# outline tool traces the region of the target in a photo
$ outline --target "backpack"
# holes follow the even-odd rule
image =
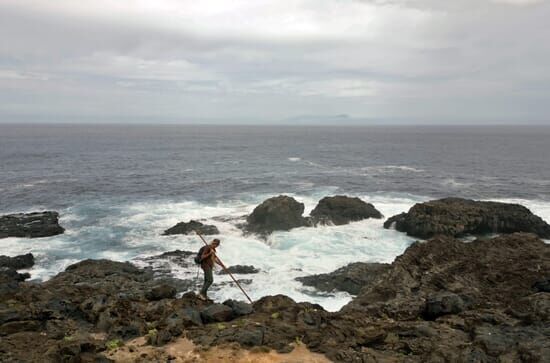
[[[201,247],[197,253],[197,254],[194,258],[194,260],[195,264],[200,265],[202,262],[202,255],[204,251],[207,246],[202,246],[204,247]]]

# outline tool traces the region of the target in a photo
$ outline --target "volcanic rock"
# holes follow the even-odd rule
[[[330,292],[337,290],[347,292],[353,295],[357,295],[363,287],[367,286],[380,277],[385,272],[389,269],[390,264],[374,263],[366,263],[359,262],[350,264],[330,273],[300,277],[295,279],[307,286],[312,286],[321,291]]]
[[[255,208],[251,214],[247,218],[247,224],[243,227],[246,231],[263,235],[268,235],[274,231],[287,231],[293,228],[309,225],[308,220],[302,216],[304,209],[304,204],[296,201],[293,197],[281,195],[280,196],[269,198]]]
[[[160,285],[153,287],[150,291],[146,292],[145,297],[149,300],[153,301],[158,300],[172,298],[174,298],[176,294],[176,288],[173,286],[166,284],[160,284]]]
[[[233,309],[230,307],[223,304],[213,304],[202,310],[201,315],[202,318],[205,323],[221,322],[225,322],[233,319]]]
[[[260,270],[251,265],[235,265],[227,268],[227,272],[223,269],[218,273],[221,274],[227,274],[228,272],[234,274],[254,274],[259,272]]]
[[[230,299],[231,300],[226,300],[223,304],[231,308],[234,316],[242,316],[251,314],[254,311],[252,305],[249,304],[241,301],[232,300]]]
[[[200,222],[192,220],[188,222],[181,222],[163,232],[163,235],[192,234],[197,232],[203,235],[216,235],[220,233],[217,227],[213,225],[206,225]]]
[[[385,228],[395,227],[398,231],[405,232],[409,235],[421,238],[429,238],[438,234],[458,237],[470,234],[479,235],[479,234],[525,232],[534,233],[543,238],[550,238],[550,225],[523,206],[516,204],[467,200],[458,198],[447,198],[414,205],[409,211],[389,218],[384,224]]]
[[[0,258],[0,267],[5,267],[16,270],[29,268],[34,265],[34,257],[31,252],[27,254],[12,257],[1,255]]]
[[[62,234],[65,230],[58,224],[59,215],[57,212],[49,211],[24,214],[23,213],[0,216],[0,238],[13,237],[27,237],[29,238],[44,237]]]
[[[381,213],[371,204],[365,202],[359,198],[355,197],[355,198],[344,196],[335,196],[322,198],[311,213],[312,220],[316,223],[325,224],[343,225],[355,221],[359,221],[364,219],[373,218],[379,219],[383,217]]]
[[[464,310],[464,302],[461,297],[456,294],[450,293],[440,293],[435,295],[428,298],[426,302],[425,308],[424,315],[427,319],[432,320],[440,316],[448,314],[457,314]]]

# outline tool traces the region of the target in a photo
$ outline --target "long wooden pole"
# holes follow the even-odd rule
[[[213,250],[214,257],[215,255],[216,259],[218,259],[222,266],[222,267],[226,273],[230,275],[230,276],[240,289],[252,305],[252,303],[253,303],[251,299],[245,291],[240,284],[231,273],[225,266],[221,260],[215,253]],[[206,246],[209,246],[205,239],[202,236],[199,232],[195,230],[196,234],[199,236]]]

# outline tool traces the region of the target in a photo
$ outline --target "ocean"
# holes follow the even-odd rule
[[[345,293],[320,293],[294,280],[298,276],[329,272],[355,261],[391,262],[415,240],[401,233],[381,228],[384,220],[369,220],[336,227],[301,228],[272,234],[266,241],[242,234],[235,225],[258,204],[267,198],[281,194],[291,195],[306,205],[306,215],[323,196],[342,194],[360,197],[373,204],[387,217],[407,210],[415,203],[448,196],[521,203],[550,223],[550,127],[474,126],[348,126],[199,126],[175,125],[0,125],[0,214],[46,210],[58,210],[67,233],[58,236],[35,239],[11,238],[0,240],[0,253],[11,256],[31,252],[36,256],[36,265],[29,271],[33,279],[45,280],[77,261],[88,258],[102,258],[139,263],[141,258],[177,249],[195,251],[202,245],[196,236],[161,236],[161,232],[179,222],[195,219],[218,226],[222,243],[219,254],[227,265],[251,264],[261,269],[259,274],[240,277],[254,279],[246,288],[252,298],[281,293],[300,301],[318,302],[329,310],[337,310],[353,297]],[[243,298],[237,288],[226,286],[212,292],[213,299]],[[184,278],[196,277],[197,270],[174,269],[174,276]],[[228,276],[215,276],[217,282],[228,281]]]

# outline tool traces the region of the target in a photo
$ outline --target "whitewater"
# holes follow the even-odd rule
[[[226,265],[253,265],[260,269],[260,273],[252,275],[236,275],[237,278],[252,279],[252,283],[244,286],[253,300],[267,295],[284,294],[298,301],[316,302],[331,311],[337,310],[351,300],[352,296],[344,292],[320,293],[295,281],[296,277],[329,272],[355,261],[390,263],[416,240],[398,231],[383,229],[383,220],[370,219],[341,226],[327,226],[298,228],[287,232],[275,232],[266,241],[250,234],[246,236],[236,226],[258,204],[270,195],[258,196],[255,202],[234,200],[212,204],[203,204],[192,201],[170,202],[139,202],[123,205],[101,206],[105,216],[90,223],[87,219],[91,208],[99,208],[91,204],[78,205],[61,211],[61,223],[66,229],[65,234],[41,239],[9,238],[2,240],[2,254],[16,255],[32,252],[36,259],[36,265],[27,271],[37,280],[45,280],[62,271],[71,264],[87,258],[129,261],[145,268],[143,258],[174,250],[196,251],[203,245],[198,237],[191,235],[161,236],[163,231],[179,222],[193,219],[216,225],[221,233],[217,237],[223,241],[218,253]],[[369,195],[359,195],[362,199],[372,203],[387,217],[406,211],[415,203],[429,200],[425,197],[396,197]],[[527,200],[505,199],[501,202],[522,203],[545,220],[550,221],[550,204]],[[218,302],[227,299],[243,299],[242,294],[234,285],[212,290],[211,297]],[[328,190],[316,196],[304,196],[289,194],[305,204],[307,215],[322,196],[335,194]],[[185,269],[176,265],[171,266],[174,277],[185,279],[196,279],[197,268]],[[216,283],[229,282],[230,278],[224,275],[215,275]],[[199,277],[197,289],[201,282]]]
[[[262,271],[253,275],[236,275],[240,279],[253,279],[245,288],[254,300],[266,295],[285,294],[296,300],[318,303],[328,310],[338,310],[353,297],[344,292],[321,293],[296,281],[296,277],[329,272],[353,262],[391,262],[416,240],[401,233],[383,228],[383,220],[371,219],[346,225],[295,229],[288,232],[275,232],[265,241],[253,235],[246,236],[236,227],[263,199],[282,194],[292,196],[304,204],[306,216],[322,197],[340,194],[359,197],[375,206],[386,218],[408,210],[416,203],[447,196],[520,203],[550,223],[550,128],[506,128],[370,127],[281,127],[101,126],[32,126],[0,125],[0,214],[52,210],[60,212],[60,224],[67,230],[61,235],[39,239],[8,238],[0,240],[0,254],[12,256],[33,252],[37,263],[29,272],[33,280],[45,280],[62,271],[69,265],[87,258],[129,261],[144,267],[143,258],[175,250],[197,251],[203,243],[195,236],[162,236],[163,231],[178,223],[193,219],[218,226],[222,243],[218,253],[226,265],[253,265]],[[210,295],[217,301],[245,298],[236,287],[227,285],[214,289]],[[197,269],[172,266],[175,278],[196,279]],[[215,283],[229,282],[229,276],[215,275]]]

